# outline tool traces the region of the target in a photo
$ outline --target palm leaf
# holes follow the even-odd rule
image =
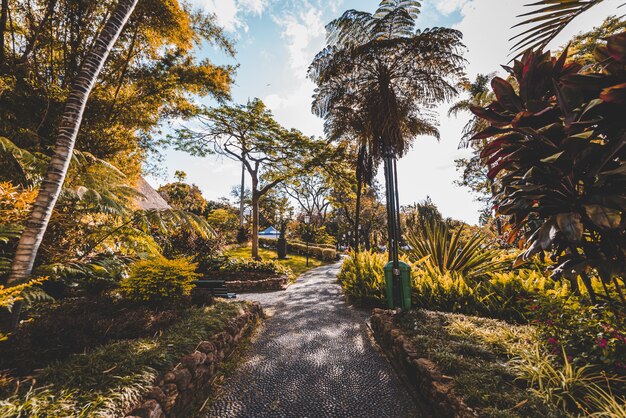
[[[519,16],[527,19],[513,27],[518,27],[528,25],[533,25],[509,40],[517,42],[510,49],[515,56],[521,55],[526,49],[543,49],[575,19],[583,13],[587,11],[591,8],[599,4],[605,0],[543,0],[525,5],[537,9]],[[624,2],[620,7],[626,5]]]

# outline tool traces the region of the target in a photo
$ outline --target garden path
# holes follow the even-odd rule
[[[423,416],[416,407],[415,401],[384,356],[375,347],[368,335],[366,321],[370,312],[357,310],[348,306],[336,281],[339,264],[314,269],[301,276],[296,283],[284,292],[240,295],[241,299],[260,301],[269,317],[252,343],[249,353],[235,372],[223,385],[220,398],[204,413],[204,417],[259,417],[358,417],[395,418]]]

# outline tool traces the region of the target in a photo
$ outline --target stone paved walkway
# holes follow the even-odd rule
[[[253,341],[251,349],[244,362],[222,387],[222,396],[211,407],[205,417],[239,417],[243,418],[270,417],[344,417],[375,418],[392,417],[396,418],[421,416],[413,399],[388,362],[374,347],[368,335],[365,323],[369,313],[350,308],[343,300],[340,287],[335,284],[338,264],[312,270],[303,276],[285,292],[241,295],[240,298],[260,301],[270,318],[266,320],[259,336]]]

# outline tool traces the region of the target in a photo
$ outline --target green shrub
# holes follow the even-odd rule
[[[181,258],[170,260],[164,257],[156,257],[136,262],[131,267],[129,276],[121,281],[120,290],[125,297],[133,301],[158,304],[165,303],[174,303],[189,295],[194,286],[193,282],[201,276],[196,273],[197,265],[186,258]]]
[[[388,254],[371,251],[363,251],[356,253],[352,250],[344,260],[338,275],[338,279],[346,295],[351,301],[363,304],[383,305],[386,300],[386,283],[384,275],[384,267],[388,262]],[[402,257],[401,260],[408,263],[408,259]]]
[[[321,247],[316,245],[311,244],[307,247],[306,243],[294,242],[287,242],[287,248],[289,253],[301,255],[306,255],[308,250],[309,256],[323,261],[333,261],[337,260],[337,251],[333,248]]]
[[[220,267],[220,271],[227,272],[234,272],[263,273],[275,275],[286,275],[291,278],[294,274],[290,268],[272,260],[262,260],[260,261],[252,259],[240,258],[230,258]]]
[[[571,294],[568,285],[555,282],[535,270],[520,270],[504,273],[493,273],[482,279],[469,279],[461,274],[454,272],[439,274],[427,269],[418,268],[412,272],[412,283],[413,301],[416,306],[424,308],[449,312],[484,316],[519,322],[525,322],[534,318],[533,312],[529,311],[529,307],[533,305],[538,297],[564,298]]]
[[[344,260],[338,275],[338,279],[348,299],[362,304],[366,303],[383,304],[386,298],[385,293],[385,280],[383,268],[388,263],[388,256],[384,253],[377,253],[365,251],[357,253],[352,250]]]

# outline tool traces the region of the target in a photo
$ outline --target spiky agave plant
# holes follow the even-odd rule
[[[408,242],[411,249],[407,252],[412,260],[417,261],[433,275],[443,275],[447,273],[458,273],[468,280],[484,278],[489,274],[501,271],[506,268],[506,264],[502,261],[498,250],[490,248],[485,238],[481,234],[476,233],[466,240],[462,240],[463,228],[451,232],[448,223],[434,220],[427,223],[417,231],[411,231],[408,235]]]

